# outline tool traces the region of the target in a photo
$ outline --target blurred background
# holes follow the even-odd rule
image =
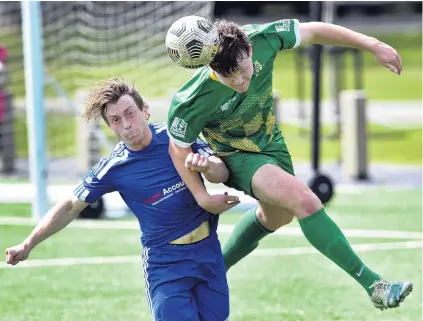
[[[313,96],[315,58],[313,48],[304,47],[282,52],[276,57],[273,79],[274,103],[278,120],[293,158],[297,176],[311,184],[312,180],[323,196],[329,196],[328,210],[368,261],[391,278],[411,278],[416,284],[421,285],[422,177],[422,2],[414,1],[324,1],[321,19],[373,36],[395,48],[402,57],[404,72],[398,77],[377,64],[372,54],[332,47],[323,48],[320,80],[320,97]],[[264,23],[292,17],[302,22],[313,20],[313,3],[308,1],[292,1],[140,2],[44,1],[40,3],[42,27],[42,57],[44,74],[43,109],[47,161],[48,203],[52,204],[71,191],[81,177],[103,156],[107,156],[117,140],[103,123],[93,127],[82,124],[78,117],[87,93],[95,83],[116,76],[132,81],[151,107],[152,120],[166,120],[171,95],[193,72],[174,65],[166,53],[164,41],[169,26],[180,17],[193,14],[211,19],[223,18],[243,24]],[[110,320],[148,320],[149,314],[143,295],[139,260],[138,227],[117,193],[111,193],[84,213],[85,217],[103,217],[94,224],[82,220],[38,247],[25,269],[10,270],[0,264],[0,299],[0,320]],[[260,248],[234,268],[229,275],[233,320],[373,320],[378,317],[365,296],[349,278],[311,250],[294,223],[262,242]],[[28,180],[30,170],[21,6],[21,1],[2,1],[0,5],[0,244],[5,248],[21,241],[32,228],[31,209],[37,187]],[[422,309],[421,289],[417,288],[406,309],[393,311],[385,320],[421,321]],[[242,211],[255,206],[255,200],[231,190],[243,200],[228,216],[222,216],[221,237],[223,243]],[[330,180],[330,194],[327,186],[315,182],[322,174]],[[313,118],[316,105],[320,111],[318,136]],[[210,191],[222,192],[225,186],[208,184]],[[48,308],[51,312],[47,319],[43,312]],[[306,266],[314,266],[312,273]],[[331,271],[323,275],[317,271]],[[115,262],[109,257],[120,257]]]

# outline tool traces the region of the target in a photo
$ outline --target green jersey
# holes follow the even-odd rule
[[[277,53],[281,50],[294,48],[300,44],[299,22],[295,20],[281,20],[273,23],[248,25],[242,27],[247,34],[252,45],[253,53],[252,59],[254,72],[248,90],[244,93],[238,93],[232,89],[220,83],[209,67],[204,67],[198,70],[189,81],[182,86],[174,96],[170,108],[168,118],[168,132],[178,146],[189,147],[201,133],[218,156],[226,156],[238,151],[260,152],[272,139],[276,122],[273,104],[272,82],[273,64]]]

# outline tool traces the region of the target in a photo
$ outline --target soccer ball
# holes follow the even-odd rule
[[[194,69],[202,67],[211,63],[217,52],[219,44],[219,37],[216,29],[213,24],[204,18],[196,16],[186,16],[174,22],[168,30],[166,38],[166,49],[171,59],[179,65],[185,68]]]

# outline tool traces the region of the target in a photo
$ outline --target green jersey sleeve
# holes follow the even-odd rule
[[[253,31],[251,35],[257,36],[261,35],[265,37],[275,51],[285,50],[294,48],[300,45],[301,42],[300,27],[299,21],[295,19],[285,19],[265,24],[255,25],[250,25],[247,30]]]
[[[209,119],[209,113],[207,112],[209,103],[202,94],[201,86],[202,87],[201,79],[194,77],[185,84],[173,97],[168,114],[168,122],[167,127],[170,138],[179,146],[186,148],[190,146],[197,138],[202,131],[206,123]]]

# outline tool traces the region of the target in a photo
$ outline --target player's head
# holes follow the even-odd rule
[[[141,149],[149,144],[151,140],[151,132],[148,126],[148,120],[150,115],[148,113],[148,106],[143,100],[138,91],[130,84],[119,78],[113,78],[98,85],[96,89],[90,93],[82,117],[88,121],[97,120],[101,116],[107,124],[120,138],[130,149],[137,150]]]
[[[247,34],[243,31],[239,25],[233,22],[229,22],[224,20],[218,20],[215,23],[220,39],[220,44],[218,52],[210,65],[220,82],[238,92],[242,93],[247,91],[253,74],[252,51],[252,47],[249,41]]]

